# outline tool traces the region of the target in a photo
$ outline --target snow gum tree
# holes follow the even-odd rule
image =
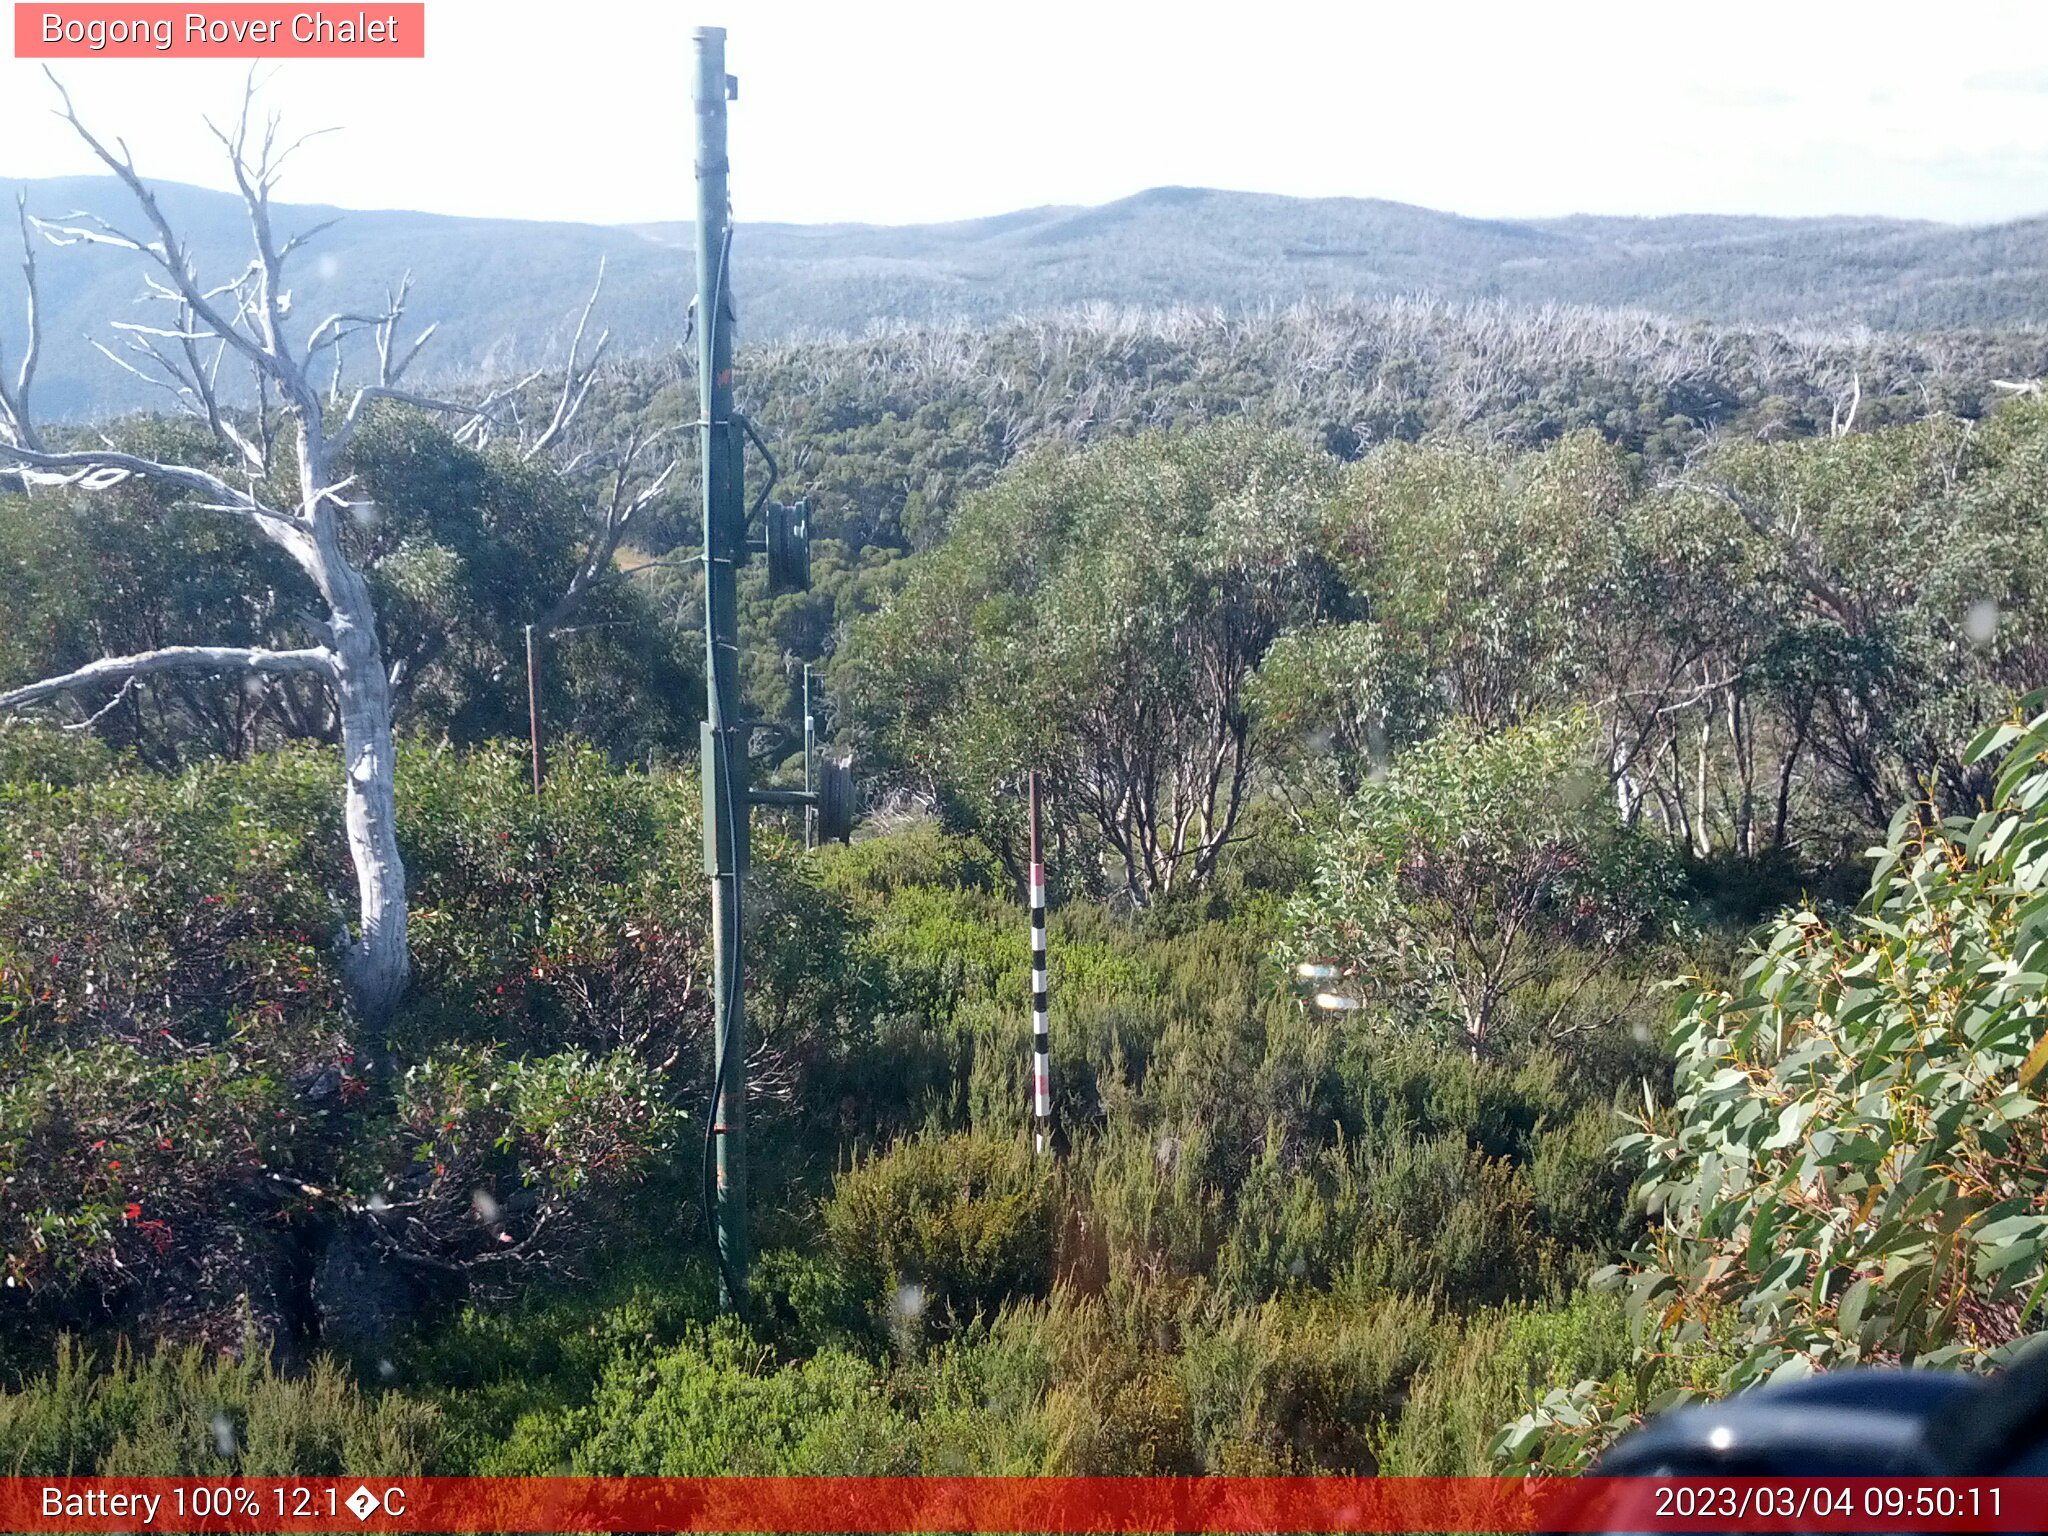
[[[166,674],[317,678],[334,699],[343,758],[344,822],[355,882],[356,913],[339,938],[351,1005],[373,1040],[406,990],[410,972],[406,875],[396,831],[392,689],[368,582],[347,549],[347,526],[376,512],[341,466],[352,437],[375,401],[394,400],[441,415],[472,434],[506,396],[465,406],[408,393],[399,385],[434,328],[402,341],[407,285],[402,282],[376,313],[333,313],[301,326],[287,284],[287,265],[325,225],[281,238],[272,220],[271,194],[295,144],[280,144],[278,118],[255,122],[253,81],[232,130],[216,128],[247,211],[253,253],[247,267],[225,282],[207,283],[122,142],[109,146],[83,123],[59,85],[60,113],[130,195],[140,220],[130,230],[85,213],[48,221],[18,209],[28,298],[26,339],[16,358],[0,361],[0,467],[28,489],[69,486],[91,493],[140,476],[242,525],[288,554],[319,600],[303,610],[306,644],[282,649],[182,643],[101,660],[0,693],[0,710],[10,711],[62,698],[104,709],[129,688]],[[94,343],[109,360],[161,387],[209,429],[221,453],[214,467],[148,458],[38,424],[30,402],[42,345],[35,245],[38,234],[53,245],[107,247],[140,258],[153,311],[145,321],[113,321],[120,350]],[[370,380],[344,391],[343,353],[351,342],[375,354]],[[241,395],[223,389],[222,370],[252,382]]]

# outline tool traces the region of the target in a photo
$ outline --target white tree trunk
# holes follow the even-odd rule
[[[358,930],[347,951],[347,981],[355,1008],[368,1028],[379,1032],[405,991],[410,973],[406,877],[397,837],[395,759],[389,684],[365,581],[344,559],[329,571],[333,591],[330,597],[336,656],[336,688],[345,767],[344,821],[358,892]]]

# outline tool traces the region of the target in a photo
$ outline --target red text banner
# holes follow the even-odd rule
[[[14,51],[17,58],[423,58],[425,54],[425,3],[389,3],[322,5],[254,3],[197,4],[29,3],[14,3]]]
[[[1876,1479],[1020,1478],[774,1478],[477,1479],[367,1477],[338,1479],[0,1478],[0,1528],[8,1531],[249,1532],[1004,1532],[1440,1532],[1485,1531],[2004,1532],[2048,1529],[2048,1479]]]

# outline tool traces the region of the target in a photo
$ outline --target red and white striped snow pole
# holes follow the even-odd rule
[[[1046,1152],[1051,1125],[1051,1116],[1045,875],[1040,843],[1040,821],[1037,777],[1034,770],[1027,775],[1029,816],[1029,899],[1031,932],[1033,1052],[1032,1057],[1032,1111],[1035,1122],[1035,1145],[1038,1155]]]

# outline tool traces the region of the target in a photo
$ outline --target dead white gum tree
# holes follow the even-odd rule
[[[603,289],[607,269],[601,260],[594,285],[571,334],[560,385],[528,398],[538,375],[530,374],[486,410],[474,411],[456,434],[460,440],[482,449],[504,438],[520,460],[546,466],[572,490],[583,507],[590,536],[565,588],[546,612],[536,617],[535,632],[542,636],[570,628],[594,592],[607,583],[641,571],[699,565],[697,560],[649,560],[622,568],[616,561],[634,522],[658,502],[683,463],[674,430],[631,421],[620,435],[589,426],[582,409],[603,367],[611,340],[609,329],[591,335],[591,326]]]
[[[270,194],[295,144],[279,146],[277,117],[253,125],[253,78],[232,132],[213,128],[226,151],[249,218],[254,255],[240,275],[209,287],[120,139],[110,149],[85,126],[59,84],[60,114],[133,197],[141,222],[132,233],[89,214],[44,221],[19,210],[28,296],[27,342],[12,373],[0,366],[0,469],[14,470],[27,485],[100,490],[139,476],[188,495],[196,506],[235,519],[291,556],[323,605],[305,612],[309,644],[287,650],[187,644],[110,658],[0,694],[0,711],[118,688],[161,674],[315,677],[333,694],[343,754],[344,822],[356,883],[357,912],[339,938],[348,992],[373,1051],[409,980],[407,882],[396,831],[392,694],[368,583],[344,548],[344,522],[371,510],[336,466],[372,402],[396,400],[458,419],[466,430],[485,420],[521,385],[469,406],[409,393],[398,387],[434,327],[407,344],[399,340],[408,286],[402,282],[380,313],[327,315],[293,340],[286,264],[324,225],[281,239],[273,227]],[[32,228],[55,245],[103,245],[140,256],[157,314],[152,322],[114,321],[123,351],[99,347],[113,362],[171,393],[181,409],[205,422],[235,468],[220,473],[97,446],[54,443],[33,417],[31,397],[42,342]],[[353,336],[374,341],[374,382],[357,386],[342,405],[340,351]],[[253,405],[231,406],[219,386],[224,364],[253,375]],[[326,400],[311,380],[330,369],[333,385]]]

